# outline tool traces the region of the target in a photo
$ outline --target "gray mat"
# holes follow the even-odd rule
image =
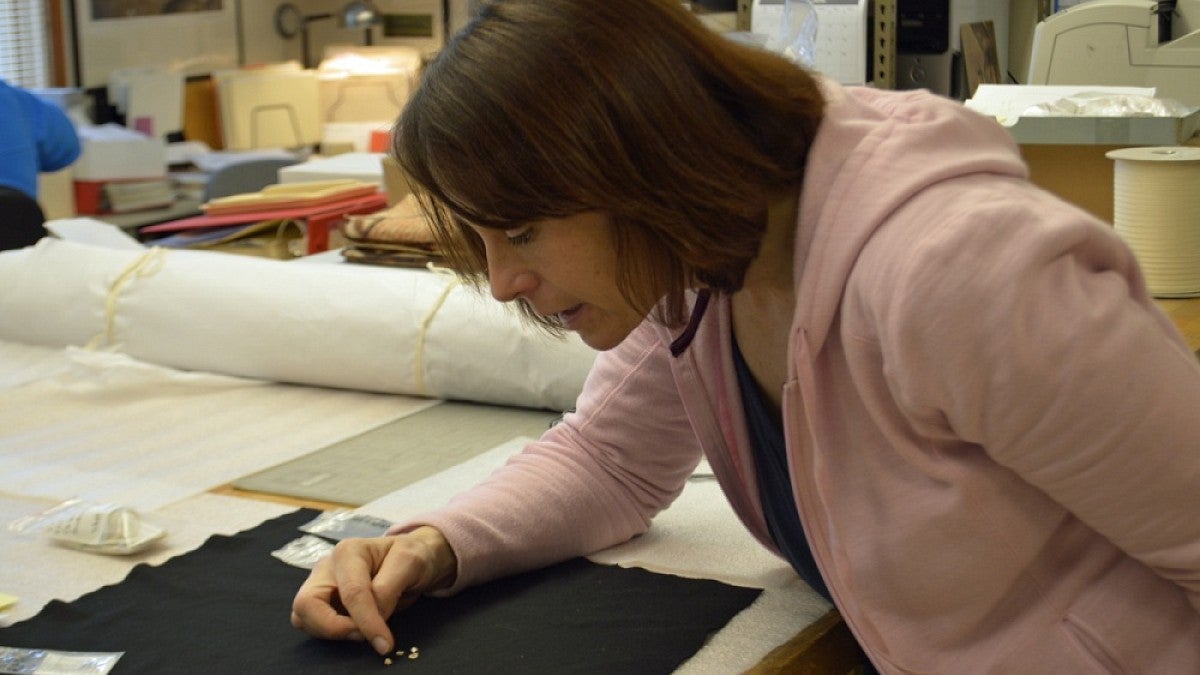
[[[443,402],[292,460],[234,481],[234,487],[245,490],[352,505],[361,505],[460,463],[500,444],[520,436],[539,437],[559,415],[550,411],[457,402]]]

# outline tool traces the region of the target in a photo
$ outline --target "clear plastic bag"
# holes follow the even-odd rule
[[[93,504],[77,499],[71,499],[43,512],[19,519],[9,524],[8,530],[19,533],[40,534],[63,545],[87,551],[115,555],[124,555],[140,552],[164,537],[166,530],[146,521],[133,509],[113,504]]]
[[[814,66],[817,35],[819,21],[816,9],[810,0],[784,0],[782,18],[777,32],[767,38],[766,49],[780,54],[799,65],[810,68]]]
[[[74,652],[40,649],[0,647],[0,672],[9,675],[104,675],[110,672],[124,652]]]
[[[338,509],[321,513],[317,517],[300,527],[301,531],[335,541],[353,537],[366,538],[382,536],[392,525],[391,521],[346,509]]]
[[[393,523],[387,520],[346,509],[340,509],[321,513],[315,518],[299,528],[305,535],[272,552],[272,556],[290,565],[310,570],[323,557],[332,551],[336,542],[349,538],[370,538],[384,535]]]
[[[320,559],[332,552],[334,543],[313,535],[304,535],[271,552],[272,556],[292,566],[311,570]]]

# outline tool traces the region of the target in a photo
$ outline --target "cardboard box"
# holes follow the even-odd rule
[[[1034,183],[1110,223],[1114,217],[1114,162],[1105,155],[1108,151],[1128,147],[1136,147],[1140,144],[1091,145],[1075,144],[1024,144],[1019,147],[1030,171],[1030,178]],[[1173,145],[1200,146],[1200,134],[1181,142],[1154,145]]]
[[[1020,117],[1013,126],[1007,127],[1016,141],[1023,145],[1077,145],[1156,146],[1180,145],[1200,131],[1200,109],[1188,115],[1175,117]]]

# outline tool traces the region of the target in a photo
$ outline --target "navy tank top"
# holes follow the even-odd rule
[[[776,422],[734,338],[733,343],[733,357],[755,463],[760,498],[767,526],[773,541],[803,580],[811,587],[832,603],[830,594],[820,574],[799,518],[791,483],[782,428]]]

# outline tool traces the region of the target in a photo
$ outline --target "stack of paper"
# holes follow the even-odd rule
[[[174,182],[169,178],[109,182],[103,185],[103,206],[113,213],[122,213],[168,206],[175,200]]]
[[[378,193],[378,188],[370,183],[349,179],[319,181],[270,185],[257,192],[239,194],[210,200],[202,205],[203,212],[210,215],[242,213],[258,213],[271,210],[297,208],[309,208],[335,204],[362,197],[367,197]]]

